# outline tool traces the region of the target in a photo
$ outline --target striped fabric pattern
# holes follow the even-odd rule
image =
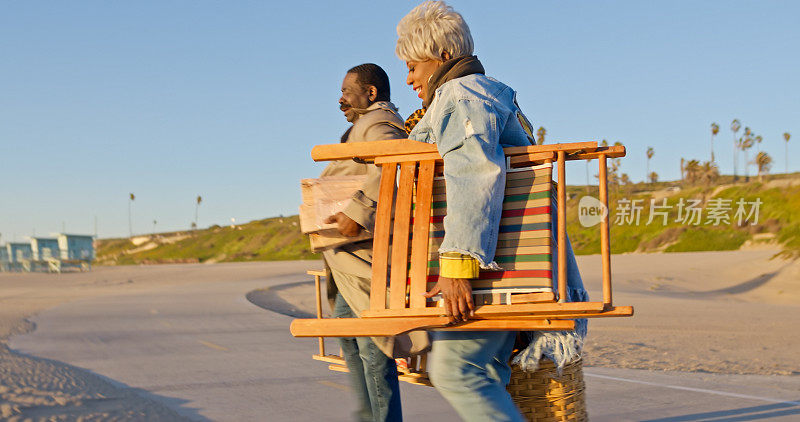
[[[551,235],[551,222],[550,203],[552,180],[552,164],[546,164],[522,169],[512,169],[508,171],[495,262],[503,269],[499,271],[481,270],[479,278],[472,282],[473,292],[489,295],[484,304],[492,303],[491,297],[507,293],[552,292]],[[430,222],[428,274],[428,291],[438,279],[439,264],[437,251],[443,239],[444,231],[443,220],[446,214],[446,191],[444,178],[440,176],[434,179],[432,213]]]

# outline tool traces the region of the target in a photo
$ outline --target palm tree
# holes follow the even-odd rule
[[[713,147],[714,137],[718,134],[719,130],[719,125],[715,122],[711,124],[711,134],[712,132],[711,141],[711,162],[714,162],[715,160],[714,152]]]
[[[614,184],[620,184],[620,174],[619,172],[621,168],[621,158],[611,159],[612,178],[614,179]],[[624,146],[621,142],[615,140],[613,146]]]
[[[785,158],[786,162],[785,166],[785,171],[788,175],[788,143],[791,137],[790,133],[786,132],[784,134],[783,132],[783,137],[785,140]]]
[[[760,143],[761,143],[763,139],[761,135],[757,135],[754,139],[757,147],[757,151],[760,152]]]
[[[590,160],[586,160],[586,180],[587,182],[586,187],[587,193],[589,192],[590,180],[590,170],[589,166],[590,164]],[[598,144],[602,147],[607,147],[608,143],[606,139],[604,139]],[[599,180],[599,175],[595,175],[596,176]]]
[[[198,195],[196,199],[196,203],[195,218],[194,225],[195,229],[197,227],[198,219],[198,213],[199,207],[202,201],[202,197]]]
[[[153,220],[153,230],[152,232],[155,236],[156,230],[157,220]]]
[[[748,150],[754,145],[755,141],[753,137],[753,133],[749,127],[745,127],[744,138],[741,143],[741,148],[745,155],[745,181],[749,181],[749,169]]]
[[[538,142],[538,144],[545,144],[546,130],[543,126],[540,126],[537,130],[536,134]]]
[[[621,161],[618,157],[617,159],[610,159],[609,166],[607,170],[607,182],[609,186],[618,186],[620,183],[620,176],[619,172],[621,165]],[[600,145],[604,147],[608,147],[608,142],[604,139],[603,139]],[[613,146],[622,146],[621,142],[615,142]],[[599,175],[594,176],[599,178]]]
[[[649,165],[650,160],[654,155],[654,148],[649,146],[646,152],[647,160],[647,170],[646,174],[648,175],[650,174]]]
[[[758,168],[759,182],[763,181],[763,175],[769,172],[772,162],[772,158],[765,152],[758,152],[755,162]]]
[[[651,183],[656,183],[658,180],[658,174],[655,172],[651,172],[648,177],[649,177],[650,184]]]
[[[702,168],[699,161],[695,159],[689,160],[686,164],[685,168],[686,180],[689,184],[693,184],[701,178]]]
[[[618,186],[620,181],[619,176],[619,163],[615,160],[611,160],[611,164],[608,170],[607,174],[608,180],[608,184],[612,186]]]
[[[699,178],[705,185],[709,185],[715,181],[719,176],[719,170],[717,165],[710,161],[708,161],[703,163],[699,170]]]
[[[129,236],[132,237],[132,220],[131,213],[132,203],[135,199],[135,197],[134,193],[130,193],[129,196],[128,212],[129,228]]]
[[[731,129],[733,133],[734,149],[734,180],[735,182],[738,178],[737,170],[738,166],[738,144],[737,140],[736,135],[741,126],[739,119],[734,119],[731,124]]]
[[[681,176],[681,180],[684,180],[685,178],[685,166],[686,160],[683,158],[681,158],[680,167]]]

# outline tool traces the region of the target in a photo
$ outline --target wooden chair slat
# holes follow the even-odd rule
[[[547,303],[504,305],[484,305],[475,309],[474,315],[478,317],[511,316],[534,316],[559,318],[561,314],[590,313],[602,312],[604,308],[603,302],[567,302],[565,303]],[[444,315],[445,311],[443,307],[429,307],[421,309],[393,309],[369,310],[362,312],[362,318],[403,317],[438,316]]]
[[[417,162],[431,160],[442,160],[438,152],[428,152],[430,153],[411,154],[392,156],[376,157],[374,163],[379,165],[385,163]]]
[[[389,246],[391,230],[391,220],[397,165],[383,165],[382,170],[379,194],[379,200],[377,206],[374,233],[371,289],[370,298],[370,310],[386,309],[386,298]]]
[[[475,319],[453,326],[449,325],[449,318],[442,316],[430,317],[376,318],[342,318],[320,319],[298,319],[293,321],[290,327],[292,335],[296,337],[339,336],[393,336],[414,330],[427,329],[434,329],[450,331],[520,330],[534,330],[551,331],[570,330],[574,328],[574,321],[570,320],[543,319]]]
[[[381,141],[319,145],[312,147],[311,158],[316,161],[351,159],[355,157],[366,160],[373,160],[377,157],[390,156],[400,156],[418,154],[438,154],[437,145],[405,139]],[[588,142],[557,143],[549,144],[503,148],[506,156],[515,156],[562,151],[569,154],[567,160],[580,159],[586,159],[580,154],[590,154],[603,150],[609,156],[619,153],[618,147],[600,147],[596,141]]]
[[[434,251],[428,251],[431,208],[431,202],[434,174],[435,160],[428,160],[420,162],[417,179],[416,202],[415,202],[410,274],[410,308],[426,308],[426,298],[421,295],[426,292],[427,270],[427,265],[429,253]]]
[[[389,140],[366,142],[342,143],[319,145],[314,146],[311,152],[311,156],[314,161],[341,160],[347,160],[356,157],[367,160],[373,159],[380,156],[400,155],[420,153],[438,153],[437,145],[405,139],[397,139],[393,140]]]
[[[558,215],[557,234],[558,255],[557,259],[558,267],[557,283],[558,291],[558,298],[559,302],[566,302],[567,298],[566,289],[567,279],[566,256],[567,258],[566,237],[566,188],[565,165],[565,151],[558,151],[557,155],[558,175],[557,196]]]
[[[623,146],[609,146],[607,147],[600,147],[591,152],[581,152],[569,155],[566,160],[587,160],[596,159],[602,156],[606,156],[608,158],[620,158],[626,156],[626,148]]]
[[[588,142],[555,143],[551,144],[526,146],[510,147],[503,148],[505,155],[509,156],[522,155],[545,152],[565,152],[565,153],[581,151],[595,151],[598,147],[598,143],[594,141],[590,141]]]
[[[389,299],[389,309],[405,308],[406,302],[406,295],[409,237],[411,214],[411,206],[413,185],[416,169],[416,162],[405,162],[400,165],[399,185],[395,205],[395,212],[392,247],[392,254]]]
[[[511,321],[504,324],[516,324],[514,329],[506,325],[504,329],[527,330],[556,330],[573,328],[558,328],[561,323],[573,324],[572,319],[578,318],[631,317],[634,313],[632,306],[615,306],[601,311],[564,313],[556,316],[558,319],[542,315],[508,316],[495,319],[474,319],[456,326],[448,326],[448,318],[443,316],[401,317],[329,319],[297,319],[292,322],[290,328],[292,335],[296,337],[307,337],[330,336],[334,337],[365,336],[383,336],[396,335],[409,331],[420,329],[456,330],[460,329],[471,330],[483,330],[490,329],[486,321]],[[522,326],[523,323],[540,323],[536,329],[531,325]],[[325,360],[320,357],[314,357],[319,360]]]
[[[609,222],[608,213],[602,218],[600,226],[601,238],[602,274],[603,286],[603,301],[608,306],[612,305],[611,275],[610,262],[610,245]],[[606,156],[602,154],[598,157],[599,163],[599,200],[608,208],[607,173],[607,163]]]

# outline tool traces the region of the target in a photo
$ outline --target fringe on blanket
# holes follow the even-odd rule
[[[587,331],[587,319],[575,319],[575,329],[570,331],[532,331],[520,333],[529,345],[512,358],[511,365],[519,365],[525,372],[535,372],[538,368],[540,358],[545,357],[553,361],[559,375],[566,364],[580,358]],[[588,295],[585,290],[570,289],[569,295],[571,300],[577,302],[583,302],[588,301]]]

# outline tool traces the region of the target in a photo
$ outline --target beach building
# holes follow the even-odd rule
[[[32,260],[32,249],[30,243],[15,242],[11,242],[6,245],[8,257],[10,263],[19,263]]]
[[[3,267],[7,267],[7,271],[30,271],[30,268],[32,256],[32,249],[30,243],[14,242],[10,242],[6,245],[6,249],[8,257],[8,263]]]
[[[38,261],[44,261],[53,258],[57,259],[60,258],[58,239],[54,238],[33,237],[31,240],[31,244],[33,260]]]
[[[93,243],[94,237],[90,235],[59,234],[57,239],[61,260],[77,260],[89,262],[93,261],[95,257],[95,253]]]
[[[9,260],[8,253],[6,245],[0,245],[0,272],[5,271],[9,271]]]

